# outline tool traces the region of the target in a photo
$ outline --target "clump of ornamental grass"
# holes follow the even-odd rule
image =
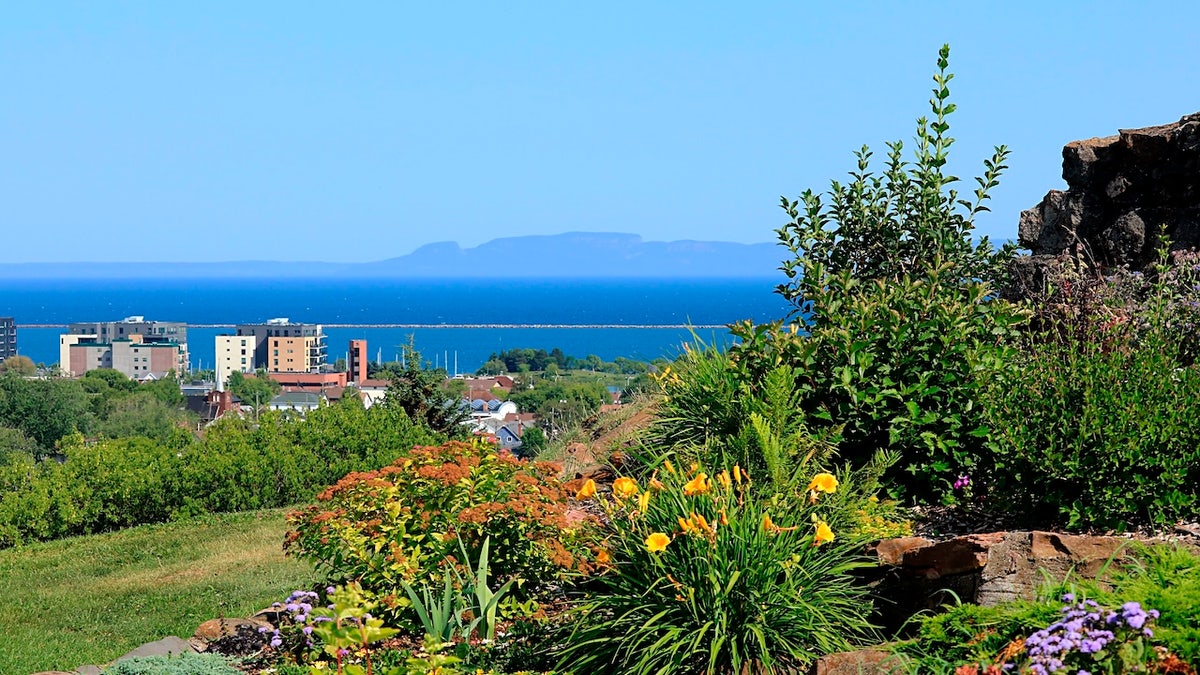
[[[575,628],[564,647],[560,667],[578,672],[667,673],[773,673],[802,667],[824,654],[845,650],[874,636],[868,617],[872,608],[865,588],[855,584],[850,573],[862,566],[861,541],[839,527],[851,517],[836,499],[853,475],[818,472],[769,498],[756,497],[751,477],[738,466],[713,469],[697,464],[686,470],[667,462],[643,483],[622,476],[613,483],[611,499],[598,500],[610,523],[609,535],[595,558],[605,566],[577,611]],[[596,498],[594,486],[586,483],[578,496],[584,499]]]

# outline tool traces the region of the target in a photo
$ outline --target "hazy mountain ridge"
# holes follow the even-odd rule
[[[765,277],[775,275],[782,255],[777,245],[685,240],[667,242],[645,241],[637,234],[573,232],[569,233],[499,238],[471,248],[463,248],[453,241],[427,244],[407,255],[375,262],[349,263],[250,261],[200,263],[0,263],[0,279],[154,278],[375,277],[400,278],[511,278],[714,277]]]

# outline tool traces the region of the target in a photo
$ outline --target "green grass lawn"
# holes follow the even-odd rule
[[[200,520],[140,527],[113,533],[67,539],[0,552],[0,674],[22,675],[43,670],[70,670],[87,663],[106,663],[143,643],[171,635],[188,638],[200,623],[211,618],[245,616],[287,596],[295,588],[310,588],[317,579],[310,565],[283,557],[280,546],[286,529],[283,509],[209,517]]]

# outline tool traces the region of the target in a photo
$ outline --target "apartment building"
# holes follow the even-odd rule
[[[255,369],[255,355],[257,340],[253,335],[224,335],[215,337],[215,364],[216,386],[218,390],[224,391],[229,377],[233,372],[252,373]]]
[[[286,318],[275,318],[259,324],[243,324],[236,326],[236,336],[255,337],[256,343],[254,364],[256,368],[264,368],[269,372],[298,373],[315,373],[325,369],[327,362],[327,351],[326,338],[320,325],[291,322]]]
[[[80,376],[90,370],[101,368],[113,368],[134,379],[145,379],[163,376],[171,372],[181,376],[189,371],[189,359],[187,345],[187,324],[182,322],[147,321],[143,316],[131,316],[119,321],[97,322],[78,322],[69,324],[67,333],[60,336],[60,369],[72,376]]]
[[[74,377],[81,376],[91,370],[102,368],[112,368],[135,380],[157,379],[171,373],[179,374],[181,365],[186,363],[186,351],[183,346],[173,342],[145,342],[142,335],[136,334],[104,342],[96,335],[67,334],[60,336],[60,368],[67,374]]]
[[[13,317],[0,317],[0,361],[17,355],[17,342],[15,322]]]

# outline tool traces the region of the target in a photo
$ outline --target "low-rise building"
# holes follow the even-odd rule
[[[268,405],[271,410],[280,411],[285,411],[289,410],[297,412],[302,415],[319,407],[322,402],[322,396],[316,393],[300,392],[284,392],[273,398]]]

